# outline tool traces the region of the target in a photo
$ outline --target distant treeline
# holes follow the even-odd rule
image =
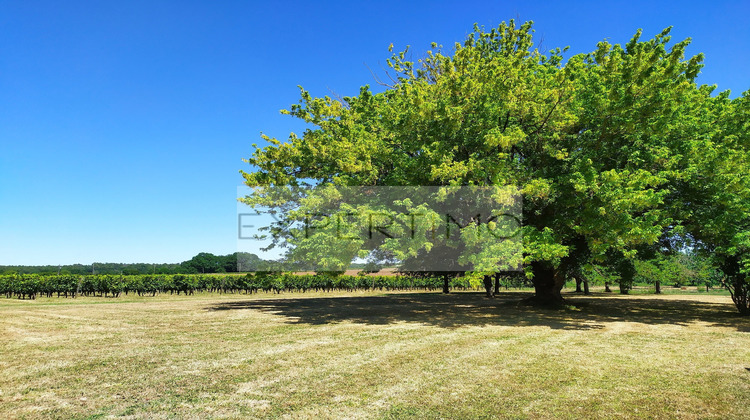
[[[103,263],[62,265],[26,266],[0,266],[0,274],[51,274],[74,275],[100,274],[125,275],[166,274],[231,273],[245,271],[255,271],[262,270],[268,263],[254,254],[236,252],[228,255],[216,255],[209,253],[200,253],[189,260],[179,263],[163,263],[159,264],[141,263]]]

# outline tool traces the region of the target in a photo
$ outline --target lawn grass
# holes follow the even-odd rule
[[[627,296],[599,293],[587,297],[567,293],[568,305],[565,310],[546,310],[518,305],[528,293],[510,291],[490,301],[478,293],[333,293],[177,296],[17,300],[0,299],[0,418],[89,418],[115,416],[138,418],[497,418],[747,418],[750,397],[750,320],[738,316],[728,296],[702,293]]]

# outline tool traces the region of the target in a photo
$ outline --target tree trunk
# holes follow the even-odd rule
[[[588,280],[580,270],[576,270],[573,275],[576,282],[576,293],[582,293],[586,295],[590,295],[589,284]],[[581,290],[581,286],[583,286],[583,290]]]
[[[492,280],[492,276],[488,275],[483,276],[483,281],[486,292],[486,296],[489,298],[493,298],[494,296],[492,288],[493,288]]]
[[[732,284],[728,287],[732,299],[740,314],[744,316],[750,316],[750,283],[746,282],[744,278],[740,276],[738,276],[733,279]]]
[[[533,282],[535,289],[535,295],[526,300],[527,303],[540,306],[561,306],[564,301],[561,295],[561,291],[564,285],[565,280],[564,276],[557,272],[553,266],[546,262],[538,262],[531,262],[531,266],[534,277]]]
[[[630,287],[629,286],[626,282],[620,282],[619,285],[620,294],[629,294]]]
[[[501,274],[499,273],[495,273],[494,278],[494,291],[495,295],[499,294],[500,290],[500,280]]]
[[[655,294],[659,294],[663,293],[661,291],[660,281],[656,280],[658,281],[655,281]]]
[[[445,294],[449,294],[450,290],[449,291],[450,276],[448,275],[444,275],[443,278],[444,282],[443,283],[443,291],[441,291]]]
[[[616,265],[616,269],[618,272],[620,277],[619,280],[619,288],[621,294],[629,294],[629,292],[632,288],[634,277],[636,272],[634,264],[631,260],[620,257]]]

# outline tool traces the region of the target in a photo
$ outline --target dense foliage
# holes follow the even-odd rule
[[[406,51],[394,53],[388,61],[391,73],[384,92],[374,93],[365,85],[356,97],[316,98],[303,89],[301,101],[284,112],[311,125],[300,137],[292,133],[286,142],[264,136],[270,145],[257,149],[247,161],[253,169],[243,174],[247,185],[255,189],[244,201],[250,205],[289,210],[289,201],[268,194],[271,188],[286,185],[316,188],[324,185],[409,186],[517,186],[523,197],[523,263],[528,276],[534,280],[537,303],[559,304],[564,281],[595,265],[609,268],[626,290],[635,278],[639,250],[676,238],[710,254],[721,271],[740,312],[750,315],[750,268],[750,162],[748,158],[750,102],[748,95],[730,101],[728,91],[713,97],[714,86],[698,85],[695,80],[702,66],[702,55],[684,57],[690,39],[670,45],[669,27],[648,41],[641,40],[641,30],[625,45],[600,42],[593,52],[563,59],[563,50],[557,49],[546,55],[533,48],[531,21],[519,26],[513,20],[488,31],[478,27],[448,55],[436,44],[422,59],[412,61]],[[377,249],[382,244],[363,244]]]

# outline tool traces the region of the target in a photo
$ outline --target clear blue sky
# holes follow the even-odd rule
[[[601,39],[624,44],[639,27],[647,38],[672,24],[674,39],[694,38],[689,53],[705,52],[707,62],[699,81],[732,90],[733,97],[750,88],[750,1],[684,2],[637,1],[523,2],[358,2],[38,1],[0,1],[0,264],[55,264],[103,262],[181,262],[202,251],[223,254],[236,251],[236,191],[242,180],[237,171],[247,168],[241,159],[250,155],[252,142],[261,144],[259,132],[282,138],[304,126],[277,112],[298,101],[298,84],[320,97],[334,91],[342,96],[356,94],[360,85],[374,83],[365,63],[374,69],[384,62],[390,42],[400,49],[409,43],[417,54],[429,48],[431,40],[448,46],[465,38],[475,22],[491,27],[511,18],[535,21],[536,37],[544,50],[570,45],[572,53],[591,51]]]

